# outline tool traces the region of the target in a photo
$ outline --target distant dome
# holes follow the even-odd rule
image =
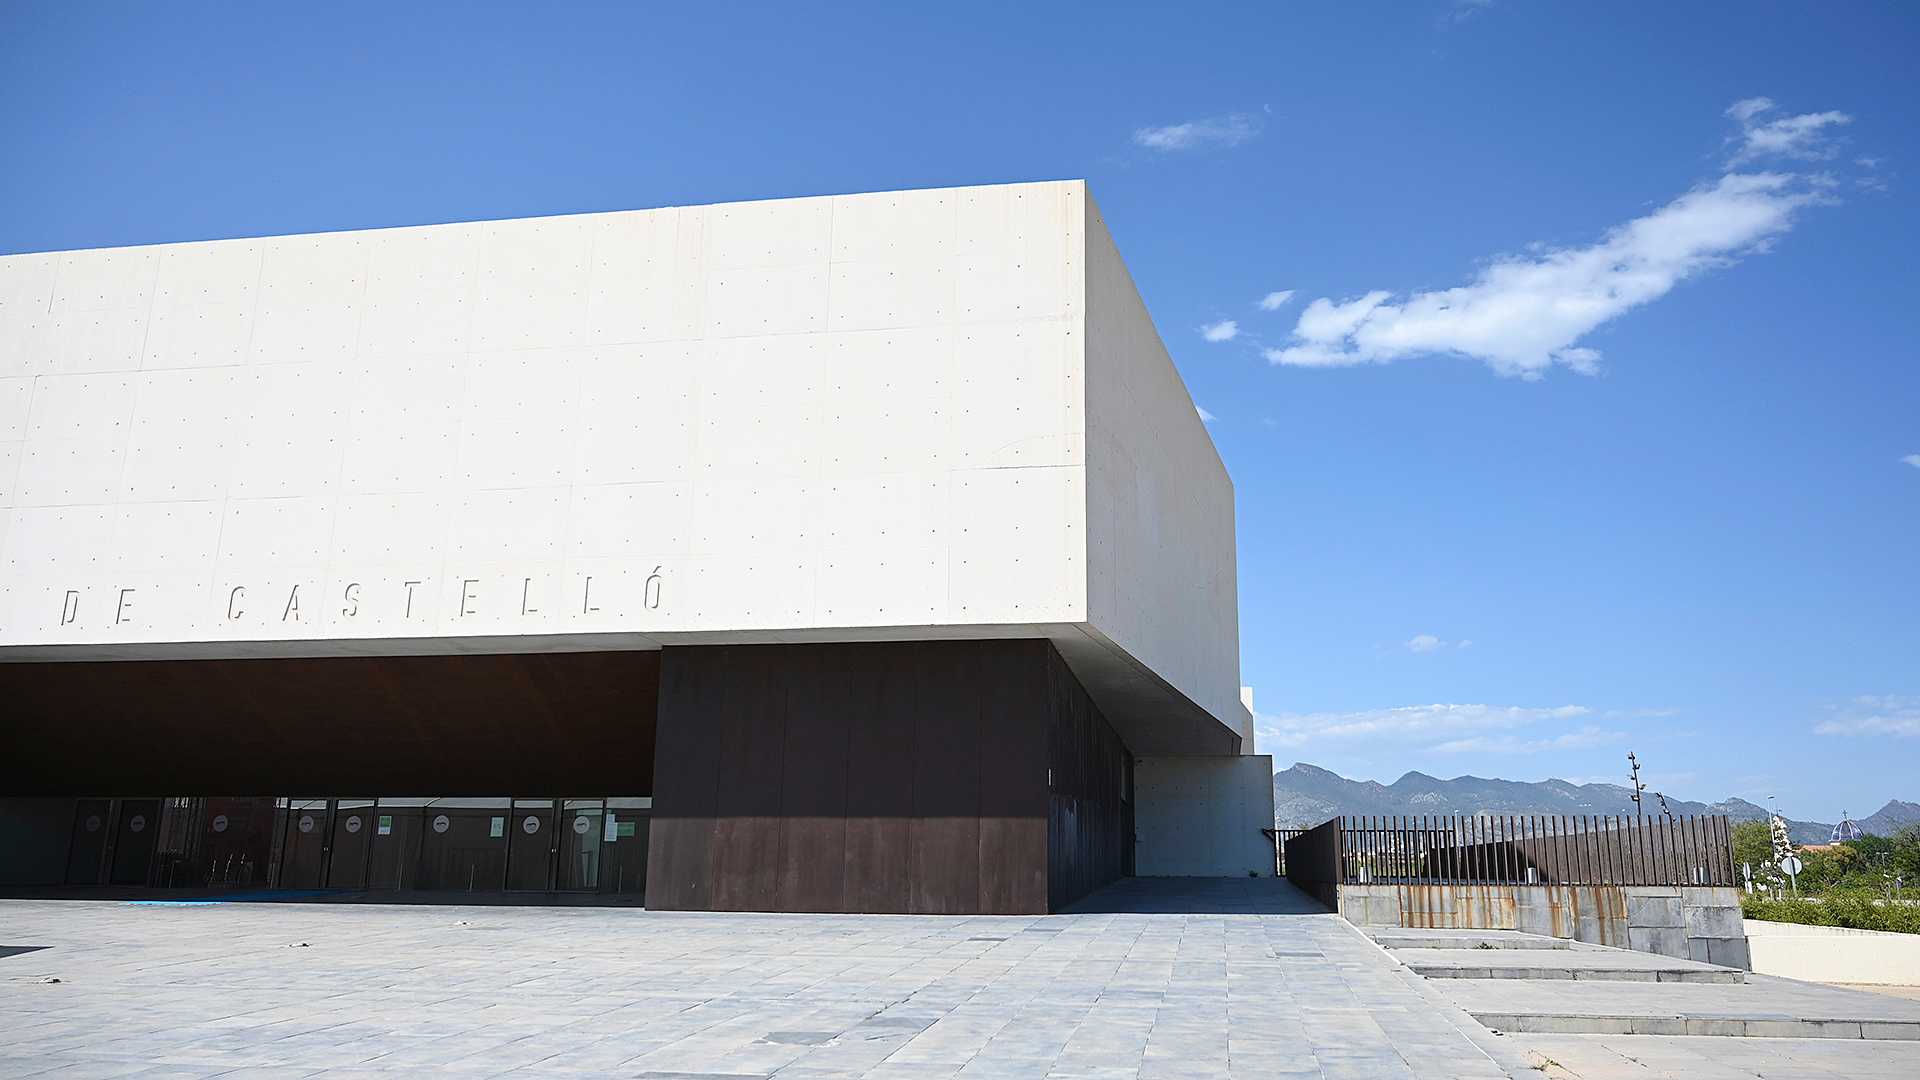
[[[1831,830],[1830,842],[1836,843],[1844,841],[1856,840],[1862,837],[1864,833],[1860,826],[1843,812],[1842,820]]]

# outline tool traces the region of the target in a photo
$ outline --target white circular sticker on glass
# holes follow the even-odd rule
[[[432,828],[437,833],[445,833],[450,826],[450,820],[445,814],[435,816],[432,822]]]
[[[96,832],[100,829],[102,822],[101,818],[97,815],[90,815],[85,822],[86,831],[91,832]]]
[[[540,824],[539,818],[533,815],[529,815],[524,818],[522,825],[524,832],[531,835],[535,833],[539,830]]]
[[[591,827],[590,820],[584,816],[579,816],[574,819],[572,827],[574,832],[579,835],[585,835]]]
[[[146,824],[145,816],[136,814],[129,820],[129,827],[132,832],[137,833],[142,832]]]
[[[301,833],[312,833],[315,823],[312,815],[303,815],[298,822],[298,828]]]
[[[212,830],[216,833],[224,833],[227,829],[229,824],[229,820],[227,816],[223,814],[214,816],[211,823]]]
[[[351,815],[346,819],[345,824],[346,831],[351,834],[359,832],[362,826],[362,819],[357,815]]]

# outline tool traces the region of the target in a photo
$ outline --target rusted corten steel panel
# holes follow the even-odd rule
[[[1124,793],[1130,755],[1049,643],[1041,640],[675,647],[664,650],[660,705],[661,749],[648,878],[648,907],[677,909],[1032,914],[1059,908],[1124,872],[1132,830]]]

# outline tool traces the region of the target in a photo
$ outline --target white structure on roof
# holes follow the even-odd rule
[[[1081,181],[788,200],[0,257],[0,657],[133,658],[650,647],[672,644],[1045,635],[1055,642],[1136,752],[1251,752],[1251,716],[1239,699],[1233,493],[1227,474]]]

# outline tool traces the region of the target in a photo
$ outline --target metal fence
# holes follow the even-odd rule
[[[1286,844],[1286,876],[1317,895],[1330,883],[1629,885],[1633,886],[1736,885],[1729,819],[1723,816],[1693,815],[1658,818],[1523,815],[1383,816],[1338,817]]]
[[[1286,877],[1285,845],[1287,841],[1308,830],[1297,828],[1277,828],[1261,830],[1275,843],[1275,866],[1276,876]]]

